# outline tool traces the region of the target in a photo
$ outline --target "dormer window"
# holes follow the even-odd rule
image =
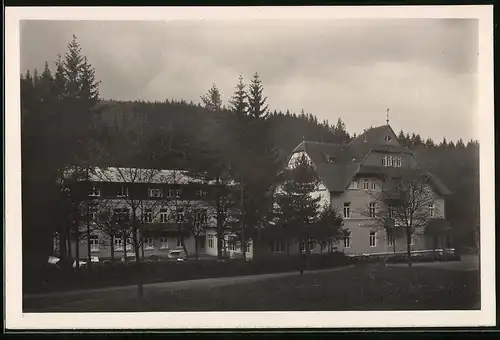
[[[149,188],[148,191],[148,196],[151,198],[158,198],[163,196],[162,190],[158,188]]]
[[[348,189],[353,190],[358,190],[359,188],[359,184],[358,180],[353,180],[349,185]]]
[[[93,185],[90,190],[89,195],[89,196],[94,197],[99,197],[100,195],[100,188],[94,185]]]
[[[128,188],[122,185],[119,189],[117,193],[117,196],[120,197],[128,197],[129,195]]]

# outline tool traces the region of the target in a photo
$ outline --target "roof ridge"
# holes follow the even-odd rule
[[[301,143],[311,143],[318,144],[335,145],[339,145],[339,146],[343,145],[342,143],[330,142],[314,141],[303,140]]]

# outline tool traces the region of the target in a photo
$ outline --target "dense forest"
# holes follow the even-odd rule
[[[49,254],[52,243],[51,236],[55,226],[71,222],[66,213],[69,205],[64,204],[66,197],[60,186],[60,171],[66,164],[90,164],[94,165],[151,167],[167,169],[181,168],[206,171],[216,177],[229,175],[246,184],[245,200],[249,212],[248,223],[258,223],[263,208],[267,190],[289,154],[302,140],[346,143],[356,136],[350,134],[340,116],[334,125],[327,121],[320,121],[311,113],[267,110],[265,88],[256,72],[247,85],[241,76],[236,82],[234,95],[226,106],[221,101],[220,92],[215,84],[202,95],[200,103],[187,102],[183,100],[167,100],[159,102],[101,100],[94,70],[83,54],[75,38],[69,45],[66,55],[57,57],[55,73],[47,62],[43,71],[24,71],[21,77],[23,235],[24,261]],[[457,244],[470,244],[472,232],[479,224],[479,145],[477,141],[441,141],[423,140],[419,134],[400,131],[399,140],[416,154],[422,166],[441,178],[453,193],[447,203],[446,214],[455,227]]]

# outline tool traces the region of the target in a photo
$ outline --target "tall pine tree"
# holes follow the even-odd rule
[[[229,109],[236,114],[240,115],[244,115],[247,113],[247,109],[248,105],[247,100],[246,85],[244,84],[242,75],[239,75],[238,82],[235,87],[236,91],[230,99],[229,102]]]
[[[268,105],[266,104],[267,98],[263,94],[263,86],[257,72],[254,75],[252,80],[249,86],[248,101],[248,112],[252,117],[257,118],[266,118],[268,113]]]
[[[221,110],[222,106],[222,101],[220,91],[216,85],[217,84],[213,83],[212,86],[205,95],[201,96],[201,98],[205,108],[209,109],[208,110],[216,112]]]

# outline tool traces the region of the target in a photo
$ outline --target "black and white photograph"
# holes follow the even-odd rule
[[[494,267],[494,204],[492,6],[460,6],[448,8],[424,6],[410,10],[404,7],[352,8],[145,8],[77,10],[30,8],[8,9],[7,49],[13,47],[6,69],[6,229],[7,303],[13,328],[88,328],[223,327],[227,325],[280,327],[351,327],[493,325],[495,320]],[[214,316],[229,315],[225,323]]]

